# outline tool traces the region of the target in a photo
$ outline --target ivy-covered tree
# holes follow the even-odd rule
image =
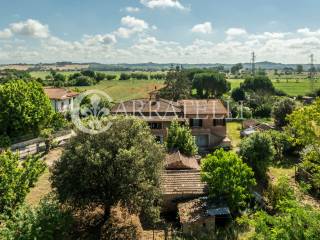
[[[177,120],[174,120],[171,124],[168,130],[168,134],[166,142],[166,144],[168,151],[173,151],[178,150],[183,154],[188,156],[192,156],[198,153],[198,148],[195,142],[195,140],[189,127],[181,125]]]
[[[1,86],[0,87],[0,132],[10,137],[14,137],[21,136],[28,133],[38,134],[41,129],[47,126],[50,122],[53,111],[49,98],[45,94],[41,85],[35,81],[26,82],[22,80],[18,80],[14,81],[11,81]]]
[[[281,128],[287,125],[288,123],[287,116],[289,115],[295,110],[296,104],[294,100],[290,98],[283,98],[275,103],[272,110],[272,114],[274,118],[275,124],[278,128]]]
[[[225,152],[222,148],[209,155],[201,161],[201,179],[208,184],[209,198],[215,201],[226,202],[230,208],[234,211],[240,208],[245,206],[247,201],[251,195],[250,191],[255,184],[254,174],[251,168],[246,165],[242,160],[236,153],[232,152]]]
[[[266,133],[256,133],[242,140],[240,144],[240,155],[247,164],[254,170],[256,179],[266,180],[266,174],[268,167],[273,160],[274,156],[275,156],[275,152],[271,137]]]
[[[105,119],[113,124],[110,129],[97,135],[90,135],[79,131],[67,146],[60,160],[55,163],[52,170],[52,185],[56,190],[59,200],[63,203],[68,203],[75,207],[84,208],[91,206],[103,206],[105,219],[106,221],[109,216],[111,207],[120,202],[131,211],[138,214],[140,211],[150,217],[157,217],[159,213],[156,202],[160,196],[160,176],[163,166],[164,153],[163,148],[160,144],[156,143],[155,139],[150,130],[145,122],[133,117],[116,116]]]
[[[30,189],[37,180],[40,175],[45,169],[45,165],[42,160],[38,157],[29,157],[21,163],[19,156],[9,151],[6,151],[0,154],[0,214],[5,213],[9,214],[19,205],[24,202],[26,196]]]

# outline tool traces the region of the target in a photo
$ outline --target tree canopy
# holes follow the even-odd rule
[[[37,180],[41,173],[44,171],[45,167],[44,163],[37,157],[29,157],[21,163],[18,155],[13,153],[9,151],[6,151],[0,154],[0,214],[5,213],[10,214],[12,210],[13,210],[23,202],[29,190]]]
[[[225,74],[216,72],[207,72],[203,73],[199,73],[194,75],[193,84],[193,88],[197,89],[197,93],[198,97],[202,98],[215,97],[220,97],[231,89],[231,85],[226,79]]]
[[[275,124],[278,128],[281,128],[287,125],[288,123],[287,116],[291,114],[294,110],[296,106],[296,104],[294,100],[290,98],[282,98],[274,104],[272,111],[272,114],[274,118]]]
[[[272,82],[267,76],[263,75],[254,75],[256,76],[251,76],[246,78],[245,80],[241,85],[241,87],[245,90],[249,90],[257,92],[258,91],[273,93],[275,90],[274,86],[273,86]]]
[[[233,210],[237,210],[241,207],[245,206],[246,202],[251,196],[250,190],[255,184],[254,174],[251,168],[246,165],[236,153],[232,152],[225,152],[222,148],[209,155],[202,160],[201,167],[201,175],[202,181],[207,182],[209,190],[209,198],[213,200],[219,200],[223,202],[226,201],[229,207]]]
[[[266,175],[267,169],[269,165],[273,160],[275,152],[271,137],[266,133],[255,133],[250,136],[242,140],[240,144],[240,155],[247,164],[254,170],[256,179],[262,179],[262,180],[266,179]]]
[[[169,151],[178,150],[183,154],[190,156],[197,154],[198,150],[197,146],[195,142],[195,138],[193,136],[189,127],[187,126],[183,126],[178,123],[178,121],[174,120],[171,124],[168,130],[168,134],[167,138],[166,143],[167,148]]]
[[[15,80],[0,86],[0,131],[4,134],[13,137],[21,136],[28,133],[38,134],[41,129],[49,124],[53,111],[50,100],[46,95],[41,85],[34,81],[26,82],[22,80]]]
[[[111,129],[96,135],[90,135],[79,131],[67,146],[64,153],[60,159],[54,164],[52,172],[52,185],[56,190],[58,197],[62,203],[66,202],[75,207],[83,208],[94,205],[99,206],[103,206],[105,211],[105,217],[109,216],[111,207],[120,202],[131,211],[136,212],[141,211],[148,216],[157,217],[158,209],[155,205],[160,196],[160,176],[163,166],[164,155],[162,146],[156,142],[147,125],[144,121],[131,117],[118,116],[107,119],[112,123]]]

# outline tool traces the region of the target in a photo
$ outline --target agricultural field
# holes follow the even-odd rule
[[[97,89],[106,92],[113,100],[115,102],[123,101],[132,99],[145,98],[149,96],[148,93],[156,89],[163,87],[164,81],[158,80],[127,80],[123,81],[117,80],[113,80],[109,81],[105,80],[96,85],[92,86],[84,87],[77,87],[80,91],[93,89]]]
[[[291,77],[293,78],[272,78],[273,86],[274,84],[275,88],[283,91],[289,95],[291,96],[304,95],[305,95],[311,92],[311,84],[309,79]],[[227,80],[231,83],[231,89],[241,86],[239,85],[245,80],[241,79],[231,79]],[[318,78],[314,84],[314,89],[319,89],[320,87],[320,79],[319,80]]]

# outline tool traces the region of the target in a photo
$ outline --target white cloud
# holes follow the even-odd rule
[[[11,35],[13,35],[11,30],[7,28],[2,31],[0,31],[0,39],[7,39],[11,37],[13,36]]]
[[[45,38],[49,37],[49,29],[47,25],[43,25],[43,24],[36,20],[30,19],[27,20],[22,22],[12,23],[10,26],[11,31],[16,34],[21,35],[37,38]]]
[[[226,32],[227,38],[230,40],[236,37],[243,36],[247,34],[247,31],[245,29],[241,28],[229,28]]]
[[[152,9],[159,8],[176,8],[181,10],[185,10],[189,9],[187,8],[181,4],[179,0],[140,0],[141,3],[147,7]]]
[[[195,25],[191,30],[192,32],[197,33],[209,34],[212,33],[212,26],[211,22],[203,22],[205,23]]]
[[[129,13],[136,13],[140,11],[141,10],[137,7],[133,7],[129,6],[125,8],[125,11]]]
[[[99,44],[112,45],[116,43],[117,41],[115,36],[111,34],[101,35],[102,34],[98,34],[96,35],[92,35],[94,36],[89,35],[85,35],[83,41],[85,45],[89,46],[93,46]]]
[[[124,38],[128,38],[132,35],[136,33],[140,33],[145,31],[145,30],[149,29],[149,24],[143,20],[130,16],[126,16],[121,19],[121,24],[125,27],[121,27],[113,33],[119,37]]]

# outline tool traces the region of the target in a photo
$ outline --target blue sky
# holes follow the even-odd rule
[[[106,63],[131,62],[166,62],[213,63],[218,62],[225,63],[248,62],[250,57],[250,52],[255,51],[260,61],[272,61],[290,63],[302,63],[308,61],[308,56],[312,53],[320,55],[320,2],[316,0],[299,1],[295,0],[229,0],[224,1],[210,0],[90,0],[12,0],[1,3],[0,14],[0,63],[28,62],[32,63],[41,62],[67,61],[84,62],[94,61]]]

